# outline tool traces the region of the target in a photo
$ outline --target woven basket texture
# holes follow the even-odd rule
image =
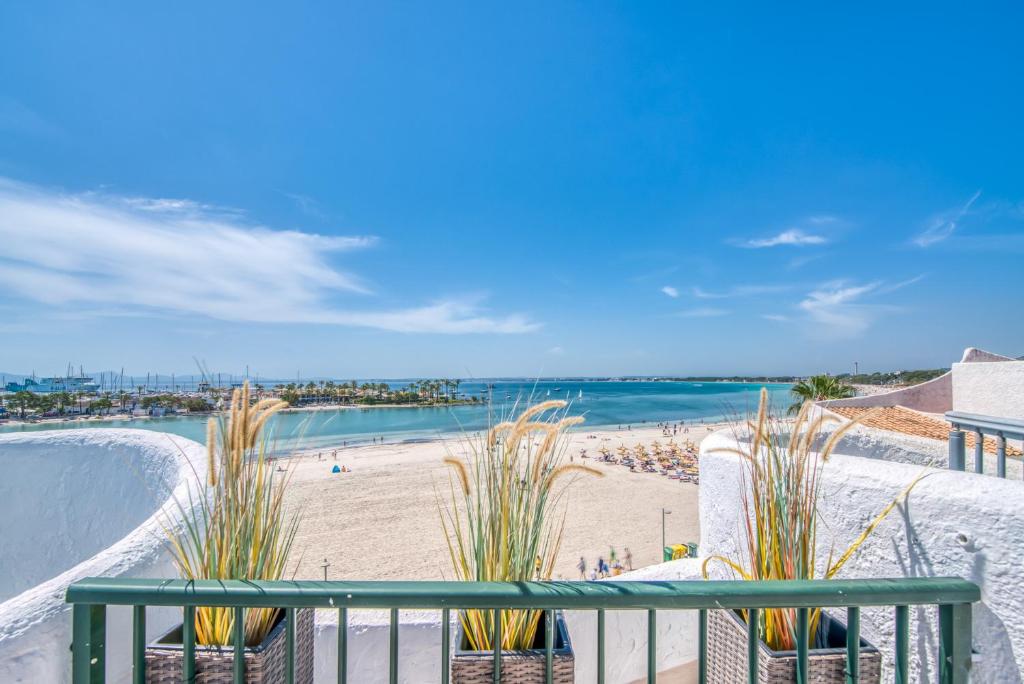
[[[500,680],[503,684],[542,684],[546,683],[546,661],[544,648],[502,652]],[[493,652],[484,652],[456,650],[451,662],[451,684],[494,684],[494,667]],[[559,613],[556,622],[556,639],[552,662],[553,677],[551,681],[555,684],[574,684],[575,679],[574,656],[564,619]],[[462,629],[460,624],[456,643],[462,643],[463,638]],[[537,635],[545,633],[542,625]]]
[[[281,619],[258,647],[246,648],[244,652],[246,684],[281,684],[285,683],[286,655],[286,639],[285,620]],[[183,672],[183,657],[181,644],[163,644],[158,641],[146,648],[146,684],[181,684]],[[196,646],[195,652],[196,668],[196,684],[231,684],[233,680],[233,649],[229,647]],[[295,684],[313,684],[314,609],[298,609],[296,613],[295,644]]]
[[[715,610],[708,611],[707,656],[708,684],[734,684],[748,681],[747,626],[734,611]],[[846,657],[845,648],[811,649],[808,659],[808,682],[815,684],[846,684]],[[791,684],[796,682],[796,654],[792,651],[773,652],[762,641],[758,651],[758,684]],[[880,681],[881,655],[875,648],[863,642],[859,659],[861,684],[876,684]]]

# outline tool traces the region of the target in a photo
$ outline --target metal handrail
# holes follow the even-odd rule
[[[1024,420],[953,411],[945,412],[945,419],[956,427],[967,427],[972,429],[980,429],[983,433],[993,435],[1002,434],[1007,437],[1024,439]]]
[[[1006,439],[1011,438],[1024,440],[1024,420],[953,411],[945,413],[946,420],[952,425],[949,435],[949,457],[948,464],[950,469],[962,471],[966,470],[966,449],[965,428],[974,434],[974,471],[979,474],[984,473],[984,435],[994,436],[996,443],[996,476],[1006,478]]]
[[[548,611],[549,625],[555,610],[598,610],[598,663],[604,665],[604,610],[647,610],[649,681],[654,682],[656,610],[694,610],[700,611],[700,682],[706,681],[706,610],[795,608],[806,626],[807,611],[820,607],[846,607],[848,612],[847,664],[858,662],[860,607],[893,605],[896,609],[896,668],[906,673],[909,657],[905,615],[907,605],[939,605],[940,681],[944,684],[966,684],[971,658],[971,607],[981,597],[977,585],[963,579],[942,577],[845,580],[773,581],[644,581],[495,583],[491,582],[203,581],[91,578],[74,582],[67,591],[67,601],[73,604],[73,684],[102,684],[104,680],[105,616],[106,605],[134,606],[135,623],[133,655],[133,682],[145,682],[145,610],[147,606],[181,606],[187,624],[198,606],[233,607],[239,625],[247,608],[285,607],[292,619],[297,608],[327,608],[339,610],[339,682],[345,682],[348,609],[390,609],[390,681],[397,682],[398,610],[440,609],[443,625],[450,624],[450,611],[468,609],[532,609]],[[804,629],[798,650],[798,681],[806,681],[809,636]],[[184,645],[184,678],[195,674],[194,645]],[[442,682],[448,682],[448,639],[442,639]],[[750,660],[751,681],[757,681],[757,658]],[[546,648],[549,678],[552,643],[548,638]],[[244,666],[235,668],[236,682],[244,680]],[[241,641],[235,648],[236,662],[243,662]],[[500,682],[500,668],[495,671],[495,683]],[[494,662],[501,662],[499,645]],[[604,682],[603,666],[597,681]]]

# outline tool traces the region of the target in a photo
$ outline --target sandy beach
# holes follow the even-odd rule
[[[444,493],[448,482],[448,470],[441,461],[449,452],[460,456],[465,449],[458,439],[339,448],[336,463],[330,447],[294,456],[279,462],[293,472],[288,505],[302,508],[303,516],[292,555],[300,557],[297,578],[324,578],[323,558],[327,557],[329,579],[450,579],[447,546],[440,527],[434,484]],[[627,547],[632,553],[634,568],[661,562],[661,508],[672,510],[666,517],[666,537],[668,544],[699,540],[697,486],[652,473],[633,473],[621,465],[600,463],[594,457],[602,443],[613,452],[621,445],[631,448],[642,441],[649,450],[652,441],[667,442],[660,427],[646,426],[632,429],[577,429],[569,435],[568,451],[578,463],[581,448],[592,458],[585,461],[603,471],[604,477],[579,477],[568,495],[564,540],[555,573],[559,577],[576,580],[578,559],[583,556],[590,568],[614,546],[621,560]],[[699,441],[717,427],[694,425],[686,435],[681,432],[674,437],[677,444]],[[332,474],[334,463],[351,468],[352,472]]]

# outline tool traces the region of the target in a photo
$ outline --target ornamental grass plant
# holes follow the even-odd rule
[[[550,579],[560,548],[565,519],[564,494],[578,475],[604,476],[600,471],[585,465],[566,463],[565,429],[583,422],[583,418],[565,416],[566,401],[544,401],[521,412],[516,418],[498,423],[479,436],[466,436],[467,458],[450,455],[444,461],[450,466],[449,499],[445,504],[438,494],[438,506],[455,577],[462,581],[497,581],[514,582]],[[502,649],[520,650],[533,648],[543,610],[501,610]],[[492,650],[493,610],[465,610],[459,616],[470,650]]]
[[[290,478],[288,474],[276,474],[268,459],[268,420],[289,404],[278,399],[252,400],[249,386],[246,382],[243,388],[234,390],[227,415],[210,419],[207,426],[208,479],[206,488],[190,496],[190,506],[180,506],[185,522],[179,531],[167,531],[173,559],[182,578],[190,580],[279,580],[284,573],[296,532],[298,516],[285,510],[284,496]],[[231,646],[234,624],[234,609],[217,607],[197,607],[194,615],[197,644]],[[273,628],[279,609],[251,609],[246,611],[245,640],[247,646],[258,645]]]
[[[822,471],[839,442],[859,421],[846,422],[828,435],[823,429],[840,420],[824,412],[814,415],[814,402],[804,402],[790,426],[770,415],[766,389],[762,389],[756,421],[748,421],[751,438],[748,450],[725,448],[711,450],[738,454],[743,460],[743,476],[745,527],[741,548],[744,558],[708,557],[703,564],[703,574],[706,579],[710,562],[722,562],[743,580],[805,580],[834,577],[880,524],[907,496],[920,477],[913,481],[870,522],[844,552],[837,557],[831,551],[819,578],[816,553]],[[774,650],[793,650],[797,643],[797,611],[793,609],[766,609],[759,612],[759,634],[768,647]],[[818,627],[821,617],[820,608],[810,613],[809,631],[813,647],[822,647]]]

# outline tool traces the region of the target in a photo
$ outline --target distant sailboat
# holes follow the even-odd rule
[[[578,393],[578,400],[582,400],[583,399],[583,395],[582,390],[581,388]]]

